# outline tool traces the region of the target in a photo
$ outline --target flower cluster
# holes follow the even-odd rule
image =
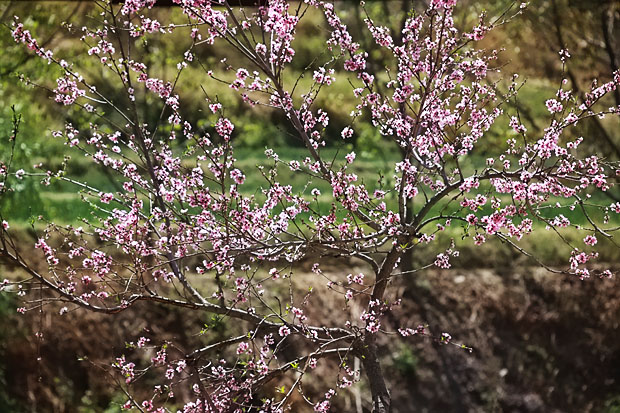
[[[144,411],[164,411],[171,403],[188,411],[242,411],[267,381],[292,372],[297,376],[282,398],[264,398],[263,412],[283,412],[308,370],[316,367],[318,359],[330,357],[340,361],[335,388],[353,386],[359,375],[345,363],[347,357],[357,357],[370,373],[379,361],[376,340],[391,327],[382,316],[399,302],[387,294],[394,273],[409,274],[401,262],[404,255],[425,244],[435,248],[434,258],[423,267],[450,268],[450,259],[460,256],[454,245],[439,248],[437,233],[456,223],[463,223],[464,239],[479,245],[496,238],[527,255],[519,241],[546,226],[560,234],[569,227],[581,230],[586,252],[572,245],[564,272],[585,279],[594,274],[610,278],[614,273],[590,268],[599,241],[608,231],[592,211],[620,213],[620,203],[596,205],[591,197],[609,190],[616,181],[620,167],[595,155],[585,155],[569,129],[583,119],[597,114],[595,105],[620,86],[620,72],[602,86],[595,83],[580,101],[575,93],[562,89],[545,103],[552,116],[542,134],[534,137],[517,116],[509,116],[507,139],[494,153],[479,154],[476,149],[503,112],[504,99],[492,86],[498,52],[476,49],[477,42],[495,27],[483,17],[470,31],[461,32],[454,20],[455,0],[433,0],[425,13],[408,15],[399,35],[368,18],[363,23],[374,48],[391,59],[385,73],[375,73],[368,63],[369,53],[353,37],[331,1],[308,0],[295,6],[283,0],[271,0],[250,11],[233,9],[227,2],[175,0],[186,17],[182,23],[166,25],[143,14],[154,5],[154,0],[130,0],[110,16],[103,28],[82,30],[88,55],[117,76],[129,110],[107,98],[63,61],[41,47],[21,22],[13,23],[13,38],[63,70],[54,90],[56,103],[77,107],[88,98],[94,106],[83,106],[89,116],[97,115],[89,126],[67,126],[52,135],[65,140],[67,147],[115,176],[116,189],[95,189],[89,183],[66,176],[65,170],[41,172],[44,184],[56,179],[75,185],[97,214],[82,227],[51,225],[47,229],[58,237],[41,237],[36,243],[50,269],[42,275],[31,269],[64,302],[98,312],[119,313],[140,300],[210,314],[227,336],[218,342],[183,354],[167,342],[154,349],[146,337],[138,337],[135,349],[146,353],[144,371],[162,372],[153,397],[145,400],[135,396],[124,407],[140,406]],[[207,96],[204,111],[210,126],[193,125],[184,118],[176,80],[192,64],[196,70],[205,69],[205,82],[223,82],[249,109],[260,104],[278,112],[306,150],[303,156],[286,160],[270,147],[255,169],[237,160],[237,126],[225,115],[227,99]],[[349,321],[320,321],[311,307],[315,284],[302,296],[298,292],[297,264],[305,257],[341,257],[364,266],[363,270],[331,272],[314,265],[309,276],[324,288],[319,294],[335,294],[347,309],[361,308]],[[325,15],[327,55],[307,70],[311,85],[289,87],[286,71],[291,70],[297,25],[310,7]],[[385,140],[394,141],[402,155],[372,181],[361,178],[357,153],[348,149],[328,158],[324,146],[353,144],[364,120]],[[168,78],[142,62],[140,54],[119,46],[147,33],[183,33],[191,45],[182,50],[175,77]],[[343,140],[329,138],[330,115],[319,97],[344,80],[351,84],[351,123],[337,127]],[[221,60],[224,70],[203,67],[201,46],[225,40],[246,62]],[[141,93],[160,102],[162,123],[146,124],[136,108]],[[141,371],[123,355],[113,364],[128,384],[137,385]],[[312,401],[315,412],[328,412],[337,393],[332,389]],[[584,212],[588,227],[577,228],[563,208]],[[2,163],[1,176],[25,180],[31,172],[10,170]],[[424,327],[397,329],[402,337],[428,334]],[[383,377],[367,376],[373,393],[382,387]],[[27,265],[10,250],[1,253],[20,267]],[[435,339],[443,344],[455,344],[447,332]],[[4,219],[0,233],[4,242],[10,227]],[[177,401],[171,402],[176,386],[185,386]],[[373,400],[389,399],[389,391],[372,395]],[[188,391],[190,378],[200,383]],[[287,362],[280,354],[287,346]],[[258,178],[262,184],[247,189]]]

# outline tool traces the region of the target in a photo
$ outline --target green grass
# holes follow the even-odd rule
[[[27,185],[22,183],[21,190],[13,194],[9,204],[5,203],[3,213],[8,217],[19,222],[27,222],[30,216],[42,215],[49,220],[61,223],[72,223],[81,218],[89,218],[93,209],[88,203],[82,200],[77,186],[69,182],[54,180],[50,186],[37,185],[35,179]],[[257,202],[265,198],[262,191],[268,189],[269,184],[259,171],[258,166],[264,166],[266,170],[274,165],[273,161],[266,158],[261,150],[242,148],[236,151],[236,166],[246,173],[246,182],[238,188],[244,196],[256,195]],[[358,174],[358,183],[364,183],[370,192],[377,188],[379,176],[383,175],[390,181],[399,154],[394,151],[383,152],[383,157],[359,156],[348,171]],[[318,198],[320,210],[324,212],[329,210],[333,201],[331,186],[326,182],[303,173],[291,171],[288,167],[281,165],[278,169],[278,182],[292,185],[294,192],[310,198],[310,192],[314,187],[320,190],[321,194]],[[114,192],[121,181],[115,176],[102,173],[103,167],[93,164],[88,158],[76,158],[71,160],[67,175],[83,181],[104,192]],[[544,215],[550,219],[560,213],[566,216],[575,224],[584,225],[588,224],[578,207],[573,210],[565,207],[559,209],[554,207],[545,210]],[[342,144],[341,148],[328,148],[321,151],[325,159],[334,160],[335,169],[344,163],[344,156],[352,150],[352,145]],[[303,148],[284,147],[275,149],[282,161],[301,160],[307,155]],[[462,161],[465,174],[484,168],[484,159],[480,156],[469,156]],[[458,211],[458,204],[444,210],[445,202],[439,202],[428,215],[437,214],[443,210],[444,214]],[[396,194],[385,198],[389,208],[396,208]],[[592,201],[608,204],[612,202],[601,194],[597,194]],[[602,212],[591,208],[588,210],[596,220],[602,220]],[[487,205],[476,213],[480,215],[492,213],[491,205]],[[509,195],[497,195],[505,206],[511,201]],[[420,194],[416,199],[417,211],[424,200]],[[611,215],[612,223],[618,223],[619,219],[616,213]],[[187,160],[184,165],[190,168],[195,161]],[[488,183],[483,183],[480,190],[489,189]],[[567,200],[558,199],[565,205]]]
[[[54,181],[50,186],[37,186],[39,190],[34,196],[14,197],[9,209],[2,212],[16,228],[29,226],[29,217],[41,215],[47,220],[62,224],[77,224],[80,219],[86,218],[90,220],[103,214],[87,202],[83,201],[75,186],[67,182]],[[489,241],[481,246],[475,246],[471,239],[476,232],[459,221],[454,220],[451,225],[437,235],[437,241],[431,245],[418,245],[415,249],[415,259],[420,266],[433,262],[437,253],[448,247],[453,239],[461,257],[451,260],[456,267],[501,266],[518,258],[519,254],[507,244],[488,236]],[[550,265],[565,265],[572,248],[562,242],[553,230],[546,230],[544,222],[534,221],[534,233],[525,237],[518,244]],[[261,151],[242,148],[235,154],[238,160],[235,166],[243,170],[247,176],[246,183],[239,188],[244,196],[255,195],[258,203],[265,198],[261,191],[269,187],[268,183],[256,169],[257,165],[273,166],[273,161],[267,160]],[[324,214],[330,210],[333,201],[331,186],[319,179],[309,180],[307,174],[291,171],[285,166],[279,168],[279,181],[292,185],[295,190],[310,199],[311,188],[318,188],[322,193],[318,198],[318,205],[313,201],[312,207]],[[390,176],[398,154],[393,152],[384,153],[384,158],[359,156],[351,168],[371,190],[375,187],[379,174]],[[114,191],[114,183],[86,158],[76,158],[69,170],[69,175],[77,175],[91,185],[110,192]],[[562,213],[574,224],[590,227],[579,208],[574,209],[553,207],[544,210],[544,216],[550,218]],[[600,261],[611,262],[617,258],[618,248],[599,234],[596,249],[600,254]],[[573,228],[560,229],[561,234],[574,246],[587,251],[591,250],[581,241],[587,233]],[[301,160],[305,156],[303,148],[286,147],[275,150],[284,162],[296,159]],[[459,211],[459,204],[455,203],[444,210],[447,200],[434,206],[427,216],[456,213],[463,216],[472,211]],[[328,159],[335,159],[338,164],[343,162],[344,155],[352,149],[344,144],[340,149],[326,148],[322,154]],[[484,158],[471,156],[466,169],[482,168]],[[590,202],[608,204],[613,201],[598,193]],[[620,226],[620,216],[612,212],[608,226]],[[597,222],[602,221],[602,213],[594,208],[587,209]],[[489,204],[475,213],[479,216],[493,213]],[[389,208],[396,209],[394,194],[385,198]],[[433,233],[436,229],[435,222],[422,230],[426,233]],[[510,203],[509,195],[498,195],[504,206]],[[416,212],[421,207],[423,200],[421,195],[416,200]],[[301,214],[297,220],[307,220],[309,214]],[[117,206],[112,204],[103,206],[109,210]],[[488,183],[483,183],[481,189],[488,188]],[[339,211],[338,216],[343,217],[346,212]],[[97,199],[89,198],[97,206]],[[572,200],[558,200],[565,204]],[[191,166],[188,160],[186,166]]]

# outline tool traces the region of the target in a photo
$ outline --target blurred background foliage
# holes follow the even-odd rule
[[[59,166],[65,154],[74,156],[68,172],[74,176],[86,175],[93,185],[106,190],[114,190],[117,186],[105,171],[68,150],[61,141],[51,138],[51,131],[61,129],[66,122],[86,131],[89,122],[97,123],[104,131],[111,127],[73,107],[69,108],[53,103],[50,90],[37,90],[19,79],[25,79],[44,88],[54,88],[53,79],[59,75],[57,68],[38,59],[12,40],[9,27],[14,15],[18,15],[44,46],[55,50],[57,56],[76,63],[78,71],[93,82],[100,91],[122,107],[128,100],[110,72],[94,59],[82,58],[86,48],[76,39],[79,28],[97,18],[98,8],[91,2],[7,2],[0,3],[0,42],[3,57],[0,61],[0,136],[5,140],[11,129],[12,105],[23,120],[14,169],[31,169],[32,164],[42,162],[51,169]],[[493,31],[480,45],[489,49],[504,49],[497,64],[507,73],[520,73],[526,82],[517,100],[510,101],[503,109],[510,115],[519,112],[533,140],[540,136],[550,118],[543,102],[555,93],[562,75],[558,52],[564,46],[573,54],[565,73],[575,89],[581,93],[588,89],[593,79],[609,81],[613,67],[617,67],[619,41],[618,2],[611,1],[545,0],[531,3],[523,15]],[[251,149],[245,152],[250,158],[260,159],[264,148],[299,148],[301,144],[280,112],[263,107],[249,109],[225,84],[207,81],[203,66],[213,70],[217,77],[230,78],[221,59],[235,67],[243,65],[242,57],[232,53],[223,41],[211,46],[203,45],[196,50],[198,64],[190,65],[182,74],[177,84],[183,118],[194,125],[196,133],[212,132],[214,118],[208,109],[205,94],[222,102],[228,116],[236,125],[233,138],[238,148]],[[354,147],[358,153],[360,168],[366,162],[382,161],[386,166],[399,155],[398,149],[390,140],[382,138],[366,119],[357,120],[355,138],[345,144],[340,138],[340,131],[350,123],[349,113],[355,103],[348,80],[350,75],[338,70],[335,83],[328,92],[319,95],[318,105],[327,109],[331,119],[325,135],[330,145],[348,152]],[[67,185],[42,188],[30,179],[11,183],[14,192],[2,202],[0,211],[16,220],[26,222],[30,216],[43,215],[47,218],[70,222],[88,211]],[[399,31],[410,8],[422,12],[425,2],[399,1],[369,1],[364,11],[355,1],[338,1],[336,5],[353,33],[362,39],[361,45],[370,55],[370,70],[385,81],[384,67],[390,63],[387,56],[365,33],[363,20],[366,12],[379,23]],[[328,58],[324,45],[327,33],[320,15],[312,10],[299,26],[297,39],[294,44],[296,55],[285,81],[292,87],[296,82],[298,91],[308,90],[314,70],[322,60]],[[151,76],[171,81],[175,75],[180,51],[190,45],[185,30],[179,30],[169,36],[153,34],[137,41],[134,57],[147,63]],[[620,155],[619,120],[608,117],[604,119],[594,118],[582,123],[571,133],[571,137],[586,136],[589,151],[617,160]],[[491,20],[512,5],[511,1],[466,1],[457,9],[456,20],[459,27],[466,28],[474,24],[483,9]],[[470,163],[482,162],[486,155],[504,146],[510,129],[504,116],[478,144],[477,156]],[[144,123],[158,125],[162,112],[161,100],[143,90],[136,94]],[[154,9],[153,14],[162,21],[182,21],[174,6]],[[605,104],[620,104],[620,93],[615,93]],[[506,84],[499,82],[498,93],[506,92]],[[6,157],[7,145],[0,146],[0,156]],[[178,138],[176,143],[182,149],[187,144]],[[611,190],[610,196],[618,198],[620,194]],[[110,117],[115,122],[120,120],[111,112]],[[376,173],[366,180],[376,181]]]
[[[509,263],[528,264],[501,243],[487,243],[482,252],[467,245],[462,228],[450,228],[439,242],[446,245],[453,236],[462,252],[455,267],[464,269],[472,294],[456,304],[441,296],[442,291],[457,291],[463,286],[445,281],[445,273],[431,273],[400,284],[416,303],[408,309],[423,320],[478,343],[490,330],[497,339],[463,365],[462,356],[442,353],[428,342],[414,348],[404,343],[390,356],[396,384],[399,377],[423,405],[399,405],[406,411],[620,411],[619,309],[617,294],[592,286],[583,289],[566,280],[542,282],[532,274],[524,275],[525,282],[513,281]],[[69,122],[81,130],[97,120],[77,109],[54,104],[50,91],[26,84],[23,79],[52,89],[59,70],[38,59],[12,40],[9,27],[15,14],[44,46],[72,63],[110,99],[121,104],[127,100],[109,71],[92,59],[84,59],[85,49],[76,39],[80,27],[99,17],[94,2],[2,1],[0,11],[0,158],[6,159],[13,111],[23,116],[13,168],[31,170],[33,164],[41,163],[52,170],[61,164],[65,155],[72,154],[68,174],[85,180],[104,191],[114,191],[119,184],[103,169],[73,152],[50,134]],[[503,49],[498,63],[506,74],[519,73],[526,82],[517,99],[503,107],[508,114],[519,113],[533,139],[540,137],[550,118],[543,102],[554,95],[563,74],[557,51],[565,47],[572,53],[564,75],[579,94],[588,90],[593,80],[608,81],[620,58],[620,5],[617,0],[532,0],[524,14],[491,33],[480,45],[490,49]],[[45,343],[48,363],[40,375],[31,359],[21,372],[13,361],[17,357],[35,357],[38,350],[27,326],[33,319],[15,317],[16,300],[0,294],[0,350],[0,377],[0,411],[31,411],[40,399],[39,411],[116,411],[121,397],[103,385],[103,378],[87,374],[83,365],[75,364],[76,354],[100,351],[99,356],[114,357],[110,349],[103,351],[92,337],[70,343],[68,334]],[[304,150],[281,113],[263,107],[251,109],[224,84],[210,81],[199,64],[185,69],[177,85],[183,118],[193,125],[197,133],[212,132],[214,119],[205,100],[205,93],[223,103],[227,115],[235,124],[234,141],[239,149],[237,156],[249,179],[244,189],[253,192],[265,182],[250,170],[262,161],[265,147],[275,148],[283,159],[299,159]],[[328,110],[331,120],[327,130],[328,156],[341,156],[355,148],[357,173],[367,182],[376,182],[378,171],[387,174],[400,151],[364,119],[355,123],[355,139],[344,143],[339,132],[350,123],[349,111],[355,105],[346,73],[337,70],[335,83],[319,97],[318,105]],[[66,224],[90,215],[93,209],[81,200],[69,184],[56,183],[44,188],[35,179],[9,180],[12,191],[0,202],[0,213],[26,228],[34,215]],[[312,10],[297,29],[296,56],[284,80],[292,87],[298,81],[298,90],[308,89],[316,63],[329,57],[324,47],[327,31],[320,15]],[[172,81],[181,51],[189,45],[186,32],[179,30],[170,36],[148,35],[135,49],[153,76]],[[586,150],[614,160],[620,159],[620,120],[592,118],[571,131],[572,137],[585,136]],[[370,69],[381,79],[389,58],[364,32],[365,12],[357,1],[335,2],[343,17],[370,56]],[[425,10],[425,1],[366,1],[366,10],[372,18],[398,32],[410,10]],[[475,24],[484,9],[492,20],[512,4],[509,0],[462,0],[455,16],[458,27],[467,28]],[[218,77],[231,77],[221,60],[238,67],[244,61],[222,42],[197,49],[198,60]],[[499,120],[469,160],[473,168],[504,146],[509,129],[505,118]],[[163,109],[160,100],[140,90],[136,95],[142,118],[150,125],[157,125]],[[528,241],[547,262],[554,263],[568,252],[545,233],[539,239]],[[180,322],[181,314],[161,313],[171,336],[187,335],[201,325],[201,319]],[[589,331],[574,327],[580,338],[566,348],[545,336],[546,330],[561,334],[578,319]],[[178,9],[159,7],[151,12],[162,21],[181,21]],[[135,316],[146,326],[155,319],[136,312],[105,324],[111,330]],[[599,242],[603,261],[617,261],[618,251],[611,243]],[[472,269],[482,267],[495,268],[490,285]],[[582,368],[611,372],[597,382],[590,373],[578,378]],[[482,309],[465,317],[459,307],[481,301]],[[434,251],[422,249],[416,252],[415,262],[426,263]],[[525,301],[538,313],[519,316],[517,308]],[[594,294],[612,304],[601,309],[587,298]],[[591,352],[570,364],[566,359],[566,352]],[[67,353],[55,360],[65,368],[53,368],[54,345]],[[282,177],[302,187],[306,182],[294,173]],[[562,373],[573,380],[557,387],[552,384]],[[620,105],[620,95],[618,91],[604,103]],[[409,400],[402,391],[396,391],[396,402]],[[607,193],[610,199],[620,199],[617,188]],[[79,318],[59,323],[68,330]],[[510,372],[498,379],[497,371],[505,367]],[[36,385],[38,375],[46,376],[45,385]],[[505,300],[512,293],[515,312]],[[498,83],[499,92],[506,92],[506,83]],[[590,318],[570,317],[585,311]],[[11,270],[1,267],[0,279]],[[46,390],[35,398],[33,389]],[[178,139],[179,150],[188,143]],[[454,280],[464,275],[450,273]],[[574,294],[565,289],[582,289]],[[24,232],[24,242],[32,242]],[[594,389],[587,380],[598,383]],[[318,186],[326,194],[329,188]]]

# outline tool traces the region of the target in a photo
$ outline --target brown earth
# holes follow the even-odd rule
[[[384,369],[390,383],[396,412],[620,412],[620,292],[617,280],[590,279],[585,281],[549,273],[539,268],[514,264],[498,268],[432,270],[393,279],[391,299],[402,298],[402,305],[387,315],[384,327],[393,331],[397,326],[412,327],[425,323],[435,337],[446,331],[458,342],[473,347],[472,353],[416,335],[405,339],[395,335],[382,336],[381,345]],[[45,309],[41,317],[35,310],[20,317],[13,312],[15,304],[5,297],[1,303],[4,320],[0,328],[1,367],[5,391],[0,393],[0,411],[98,412],[120,400],[113,379],[96,365],[109,366],[116,356],[124,352],[125,343],[145,334],[172,340],[182,349],[213,341],[216,337],[198,334],[208,317],[204,314],[183,312],[155,305],[139,304],[117,315],[107,316],[76,311],[60,317],[53,306]],[[363,303],[351,302],[347,307],[340,296],[327,294],[311,294],[306,310],[309,317],[328,325],[341,325],[345,319],[357,320]],[[368,406],[369,395],[363,380],[350,390],[341,390],[334,411],[360,413],[356,405]],[[335,384],[336,377],[325,375],[330,367],[327,361],[304,387],[306,396],[317,396]],[[309,263],[304,263],[294,278],[300,297],[312,286],[323,286],[326,280],[308,272]],[[325,275],[341,280],[349,272],[365,270],[352,266],[341,269],[333,264],[324,266]],[[311,408],[298,396],[292,412],[311,412]],[[40,343],[32,334],[42,326],[45,338]]]

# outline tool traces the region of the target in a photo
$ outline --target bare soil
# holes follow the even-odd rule
[[[393,279],[391,299],[402,298],[402,304],[386,316],[384,326],[387,330],[424,324],[437,337],[443,332],[449,333],[454,341],[473,347],[472,353],[419,336],[404,338],[394,334],[384,336],[380,342],[385,373],[391,386],[395,412],[620,412],[620,292],[618,280],[589,279],[585,281],[549,273],[539,268],[508,263],[503,268],[432,270]],[[108,365],[125,350],[125,343],[142,335],[160,336],[186,348],[212,341],[218,337],[198,334],[208,316],[158,306],[139,304],[117,315],[107,316],[77,311],[61,316],[51,308],[40,315],[35,311],[20,316],[14,313],[15,303],[3,299],[4,320],[0,327],[0,383],[4,382],[4,394],[0,393],[0,411],[98,412],[120,401],[114,380],[96,365]],[[342,325],[346,319],[357,321],[364,304],[363,300],[346,304],[340,295],[311,294],[305,310],[310,317],[327,325]],[[340,390],[334,411],[359,413],[358,404],[368,406],[369,395],[363,381],[349,390]],[[316,397],[335,384],[336,376],[327,374],[331,365],[323,364],[304,388],[306,396]],[[326,280],[309,272],[310,263],[302,263],[294,281],[296,299],[307,293],[309,286],[324,287]],[[327,263],[324,270],[327,276],[342,280],[350,272],[366,270],[354,266],[343,268]],[[312,408],[297,396],[292,412],[311,412]],[[33,335],[41,327],[45,338],[40,342]],[[2,397],[11,410],[3,410]],[[10,268],[2,268],[3,278]]]

